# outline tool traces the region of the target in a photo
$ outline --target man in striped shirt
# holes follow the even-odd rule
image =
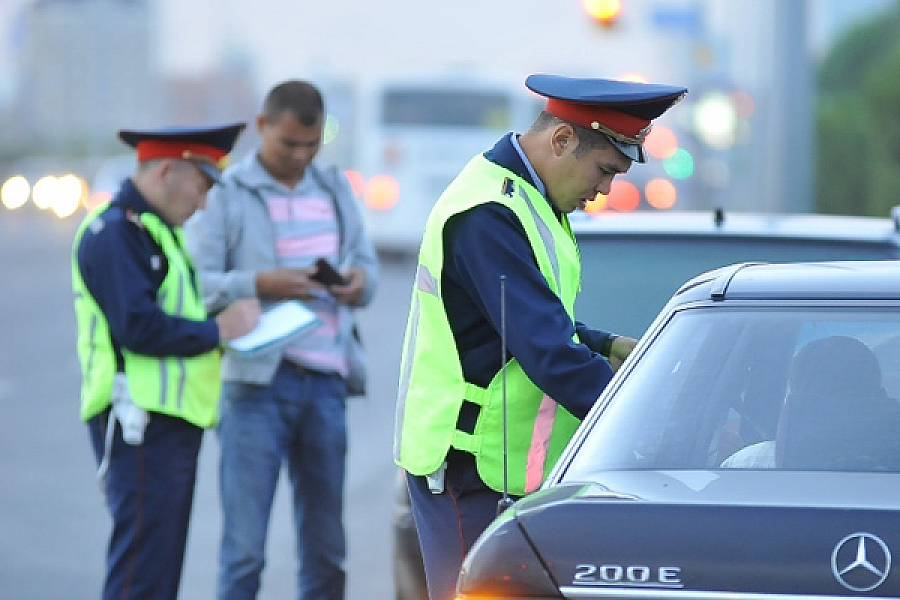
[[[256,123],[262,140],[258,148],[223,174],[221,189],[209,196],[207,207],[186,225],[190,249],[197,260],[208,310],[213,311],[236,298],[258,296],[265,307],[286,299],[300,300],[318,315],[320,324],[288,345],[250,355],[227,352],[223,359],[223,395],[218,433],[221,450],[220,486],[223,514],[223,526],[217,594],[220,600],[256,598],[259,588],[269,516],[282,464],[286,465],[291,484],[299,559],[297,598],[337,600],[344,597],[345,536],[342,521],[346,447],[346,401],[352,361],[348,360],[353,337],[353,309],[367,305],[376,290],[378,274],[377,257],[363,227],[361,214],[346,177],[336,168],[323,168],[312,162],[322,142],[325,113],[321,92],[308,82],[291,80],[277,85],[268,94]],[[327,285],[320,279],[316,261],[322,258],[339,271],[344,283]]]

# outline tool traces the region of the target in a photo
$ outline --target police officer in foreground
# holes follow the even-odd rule
[[[220,344],[249,332],[257,323],[261,309],[255,298],[236,302],[212,318],[205,311],[191,257],[186,253],[181,226],[205,201],[207,192],[218,179],[221,167],[244,125],[236,124],[219,127],[194,129],[176,128],[152,131],[119,131],[120,139],[136,149],[138,165],[132,177],[125,180],[111,202],[86,216],[73,243],[72,276],[78,332],[77,346],[82,372],[80,417],[87,422],[98,464],[100,481],[113,521],[108,549],[103,598],[110,600],[144,599],[175,600],[181,575],[202,431],[216,423],[219,387]]]
[[[395,460],[406,472],[431,600],[452,600],[463,556],[494,517],[507,494],[514,499],[538,489],[579,424],[637,341],[587,327],[575,320],[574,301],[580,286],[580,257],[566,214],[583,207],[599,193],[608,194],[614,177],[646,159],[642,145],[652,122],[685,94],[685,88],[599,79],[576,79],[551,75],[530,75],[524,83],[533,91],[548,98],[545,109],[526,133],[505,135],[492,149],[472,159],[438,199],[427,222],[420,251],[401,365],[394,446]]]

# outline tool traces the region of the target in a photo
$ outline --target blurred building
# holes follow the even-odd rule
[[[191,76],[175,76],[165,78],[162,84],[165,97],[165,118],[174,123],[220,123],[249,119],[259,111],[259,101],[250,85],[251,73],[246,63],[232,63],[212,72]]]
[[[125,123],[135,127],[157,123],[161,115],[161,90],[156,48],[156,22],[147,0],[39,0],[26,9],[23,48],[19,70],[23,75],[14,109],[16,133],[24,148],[63,154],[101,153],[115,143],[115,131]]]
[[[252,83],[252,64],[238,55],[231,57],[207,72],[178,77],[166,77],[161,71],[159,61],[159,24],[157,6],[149,0],[37,0],[24,9],[21,53],[17,70],[21,75],[6,138],[21,154],[98,155],[121,152],[125,149],[116,139],[116,131],[124,127],[154,127],[171,124],[215,123],[249,119],[258,109]]]
[[[164,100],[162,118],[166,124],[211,124],[243,121],[248,123],[248,127],[239,138],[233,151],[233,156],[239,156],[253,146],[255,131],[253,120],[260,110],[262,100],[254,91],[252,64],[243,57],[237,55],[229,58],[210,71],[189,75],[177,75],[165,77],[161,83]]]

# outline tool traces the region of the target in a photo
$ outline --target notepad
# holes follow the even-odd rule
[[[237,352],[244,354],[252,354],[266,350],[270,350],[294,341],[303,334],[308,332],[316,325],[321,323],[320,319],[300,301],[290,300],[276,304],[262,313],[258,325],[250,333],[230,341],[227,345]]]

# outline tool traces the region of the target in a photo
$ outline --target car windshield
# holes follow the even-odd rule
[[[817,308],[794,306],[694,308],[676,312],[621,384],[600,414],[589,416],[588,429],[562,479],[585,482],[597,471],[643,469],[776,469],[806,471],[900,472],[900,316],[896,308]]]
[[[683,283],[704,271],[739,262],[791,262],[837,260],[875,260],[896,258],[897,249],[890,244],[791,238],[725,236],[603,233],[579,236],[579,249],[582,259],[582,289],[576,304],[576,318],[589,325],[637,338],[641,336],[664,305]]]

